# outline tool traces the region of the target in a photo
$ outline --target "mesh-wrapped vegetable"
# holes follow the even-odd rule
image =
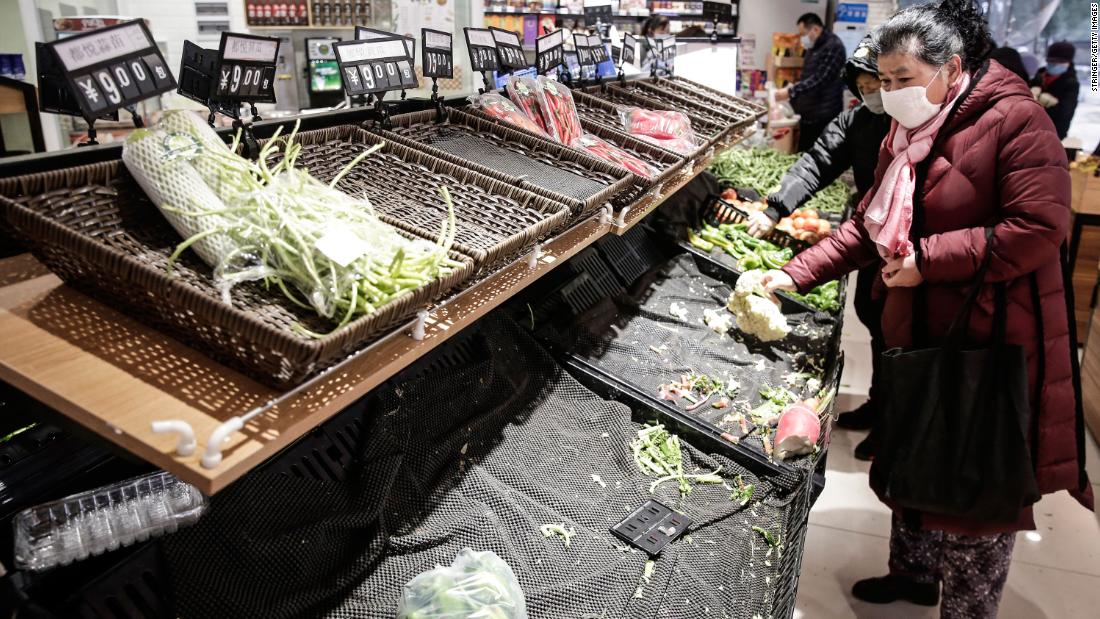
[[[190,246],[214,271],[215,282],[228,304],[232,287],[244,281],[263,280],[301,307],[308,308],[342,326],[360,315],[373,313],[386,304],[450,272],[458,265],[447,256],[454,238],[454,214],[442,224],[438,243],[409,239],[378,219],[368,201],[351,197],[334,188],[337,181],[353,166],[379,147],[365,150],[327,185],[293,166],[301,147],[290,139],[271,139],[255,163],[240,157],[222,143],[210,127],[190,113],[170,113],[156,129],[134,131],[124,147],[123,159],[128,169],[184,240],[173,255],[171,263]],[[281,150],[285,151],[282,160],[272,166],[268,161]],[[446,188],[442,188],[446,202],[451,203]],[[306,335],[318,336],[300,327]]]
[[[416,576],[404,586],[397,613],[398,619],[527,619],[525,599],[514,572],[499,556],[490,551],[478,552],[465,547],[458,554],[451,566],[440,566]]]

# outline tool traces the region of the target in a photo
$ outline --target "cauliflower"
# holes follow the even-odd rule
[[[704,324],[713,331],[721,335],[727,334],[732,325],[732,316],[722,308],[722,310],[706,309],[704,312]]]
[[[781,339],[790,333],[791,329],[781,311],[776,305],[764,296],[762,281],[765,272],[759,270],[746,271],[739,277],[735,288],[729,299],[728,308],[736,318],[738,328],[745,333],[753,335],[762,341],[767,342]]]
[[[669,311],[670,315],[677,318],[682,321],[686,321],[688,317],[688,310],[686,306],[681,305],[674,301],[670,306]]]

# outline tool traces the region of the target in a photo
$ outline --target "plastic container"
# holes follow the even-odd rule
[[[167,533],[171,533],[198,520],[206,506],[206,499],[196,488],[165,472],[157,472],[29,508],[16,515],[13,521],[15,565],[21,569],[40,571],[67,564]]]

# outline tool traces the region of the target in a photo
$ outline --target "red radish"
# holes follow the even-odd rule
[[[780,460],[784,460],[789,457],[809,454],[813,451],[820,434],[820,422],[818,416],[808,404],[800,402],[788,406],[781,415],[775,437],[775,455]]]

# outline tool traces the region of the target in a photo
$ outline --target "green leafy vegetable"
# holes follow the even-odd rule
[[[781,540],[779,535],[771,533],[759,526],[752,526],[753,531],[761,535],[771,548],[776,548],[780,546]]]

